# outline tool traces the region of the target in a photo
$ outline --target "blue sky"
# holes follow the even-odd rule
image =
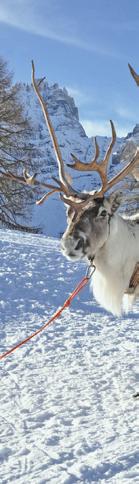
[[[139,92],[129,73],[127,65],[129,61],[138,72],[139,70],[139,44],[138,40],[139,24],[139,0],[119,0],[115,2],[110,0],[0,0],[0,35],[1,55],[8,61],[10,70],[14,70],[14,80],[30,82],[31,74],[31,59],[34,59],[38,77],[46,75],[49,83],[58,82],[60,86],[65,86],[73,96],[78,107],[80,119],[84,126],[88,135],[102,134],[110,135],[109,118],[114,120],[118,136],[126,135],[128,131],[132,130],[135,124],[139,122]]]

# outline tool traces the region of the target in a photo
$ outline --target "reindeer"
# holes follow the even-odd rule
[[[63,255],[72,261],[84,260],[95,267],[95,271],[93,275],[91,284],[95,298],[105,309],[116,315],[120,315],[124,306],[127,312],[139,294],[139,219],[134,220],[130,217],[126,218],[116,212],[125,200],[123,189],[125,185],[122,185],[122,192],[117,191],[117,185],[125,180],[126,176],[132,174],[136,168],[139,162],[139,153],[138,149],[127,166],[122,169],[122,170],[108,181],[108,166],[111,153],[116,140],[116,131],[113,123],[111,120],[112,139],[103,160],[98,163],[99,151],[99,147],[95,137],[95,155],[93,160],[89,163],[83,163],[73,155],[72,156],[74,163],[69,167],[83,172],[88,171],[96,171],[99,175],[101,179],[102,185],[100,189],[87,192],[80,192],[74,189],[65,170],[63,159],[58,143],[48,112],[46,104],[43,99],[40,92],[40,81],[37,83],[35,79],[35,69],[33,61],[32,64],[32,81],[34,89],[40,103],[52,141],[58,163],[59,175],[59,179],[53,178],[55,184],[40,183],[35,176],[31,176],[24,170],[23,176],[17,176],[10,172],[4,173],[2,175],[15,181],[29,185],[33,187],[38,186],[42,188],[48,188],[51,190],[44,194],[42,198],[36,202],[38,205],[43,203],[49,196],[58,191],[61,199],[67,207],[67,228],[61,240],[61,247]],[[129,65],[132,74],[136,81],[139,77]]]

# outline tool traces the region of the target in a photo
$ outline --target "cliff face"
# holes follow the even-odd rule
[[[130,161],[136,150],[139,145],[139,124],[136,124],[132,132],[128,133],[126,137],[124,138],[120,144],[116,154],[115,155],[113,159],[114,162],[117,163],[124,161]]]

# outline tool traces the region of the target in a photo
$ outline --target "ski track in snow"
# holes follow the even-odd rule
[[[99,483],[122,484],[139,483],[139,437],[138,414],[139,400],[132,397],[139,388],[139,375],[137,354],[139,305],[135,305],[133,312],[127,317],[115,318],[102,310],[93,299],[88,286],[78,296],[70,308],[66,309],[61,317],[42,333],[1,362],[0,397],[0,483],[37,484],[49,483],[54,484]],[[76,263],[75,265],[65,260],[60,252],[59,242],[55,239],[6,231],[1,230],[0,299],[1,316],[0,333],[0,354],[17,342],[25,338],[45,323],[54,312],[64,301],[85,273],[85,265]]]

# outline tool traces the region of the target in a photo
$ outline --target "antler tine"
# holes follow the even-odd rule
[[[109,160],[110,156],[112,152],[113,147],[116,141],[116,132],[113,121],[111,119],[110,121],[112,133],[112,139],[108,148],[105,156],[102,162],[103,166],[106,171],[107,167]]]
[[[94,171],[98,172],[101,178],[102,182],[102,188],[99,194],[104,192],[107,185],[107,168],[110,156],[114,145],[116,140],[116,133],[113,121],[111,119],[110,121],[112,132],[112,139],[105,156],[103,160],[99,163],[97,161],[99,154],[99,147],[96,138],[95,139],[95,155],[93,160],[89,163],[84,163],[80,161],[73,155],[71,156],[73,157],[75,161],[74,165],[67,165],[74,169],[84,171]]]
[[[139,85],[139,76],[135,71],[132,66],[128,63],[128,66],[131,74],[135,81],[137,85],[138,87]]]
[[[40,205],[44,203],[48,198],[50,196],[54,193],[58,191],[60,191],[60,189],[55,189],[57,188],[53,189],[52,190],[48,192],[44,195],[43,196],[42,198],[36,201],[36,205]]]
[[[100,197],[100,193],[102,196],[106,189],[108,183],[107,176],[107,169],[109,161],[110,156],[112,152],[112,150],[116,140],[116,132],[113,121],[111,119],[110,121],[112,133],[112,139],[109,145],[104,158],[99,164],[97,162],[96,165],[95,170],[98,172],[101,178],[102,182],[102,187],[100,191],[98,192]]]
[[[100,153],[99,145],[98,145],[96,136],[94,137],[95,151],[95,155],[93,161],[92,159],[92,163],[97,161],[98,158]]]
[[[116,140],[116,132],[113,121],[111,119],[110,121],[112,133],[112,139],[109,145],[104,158],[98,165],[97,163],[97,170],[101,178],[102,182],[102,187],[99,193],[99,197],[100,195],[101,192],[102,194],[106,191],[107,183],[108,183],[107,176],[107,170],[110,156],[112,152],[112,150]]]
[[[59,182],[60,186],[60,188],[58,185],[58,187],[48,183],[41,182],[36,179],[36,176],[37,174],[30,176],[26,169],[23,172],[23,176],[14,175],[11,171],[10,173],[10,171],[6,173],[0,172],[1,177],[9,180],[13,180],[15,182],[19,184],[23,184],[24,185],[29,186],[32,188],[38,187],[43,188],[48,188],[51,190],[45,194],[41,199],[36,202],[37,205],[39,205],[43,203],[49,196],[56,192],[58,192],[60,193],[63,188],[62,182]],[[57,180],[55,179],[55,181],[59,181]]]
[[[101,191],[96,192],[92,195],[90,195],[90,197],[91,199],[98,198],[101,196],[105,195],[103,194],[105,193],[115,185],[120,182],[128,175],[131,173],[132,173],[133,168],[139,163],[139,151],[137,148],[136,153],[133,158],[128,164],[127,166],[122,169],[119,173],[106,183],[106,185],[99,190]]]
[[[58,164],[60,181],[62,182],[64,188],[64,192],[68,195],[75,194],[76,192],[71,186],[68,182],[65,172],[64,167],[64,163],[62,157],[62,156],[58,143],[51,121],[49,117],[48,110],[47,112],[46,101],[44,104],[44,101],[40,93],[39,88],[36,82],[35,77],[35,68],[33,60],[32,63],[32,83],[36,94],[40,103],[44,116],[50,136],[51,137],[54,149]]]
[[[123,168],[120,172],[107,183],[103,191],[103,193],[107,191],[111,188],[116,184],[123,180],[125,177],[131,173],[132,173],[133,168],[135,167],[138,162],[139,164],[139,149],[137,149],[135,154],[133,158],[128,164],[127,166]]]
[[[23,176],[14,175],[12,172],[8,171],[7,173],[1,172],[2,179],[3,178],[5,178],[10,179],[18,183],[25,185],[31,186],[32,188],[38,186],[41,188],[48,188],[53,189],[60,192],[61,191],[61,187],[58,187],[48,183],[42,182],[36,179],[36,174],[31,176],[28,174],[27,173],[25,169],[23,172]],[[55,181],[59,181],[57,180],[55,179]],[[60,182],[59,183],[60,185]]]
[[[89,163],[85,163],[80,161],[75,155],[71,153],[71,155],[75,163],[73,164],[67,164],[67,166],[76,170],[83,171],[92,171],[93,168],[94,170],[95,163],[99,156],[99,152],[100,152],[96,137],[94,138],[95,148],[95,154],[93,160]]]

